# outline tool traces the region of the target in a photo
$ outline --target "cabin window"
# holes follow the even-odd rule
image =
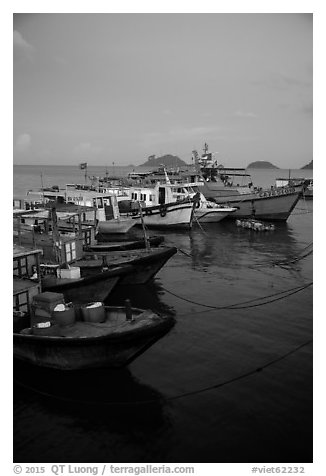
[[[137,196],[138,196],[136,192],[134,192],[131,194],[131,198],[134,200],[137,200]]]
[[[140,200],[142,201],[146,201],[146,194],[140,194]]]
[[[18,311],[28,311],[29,303],[28,295],[28,291],[26,291],[13,296],[13,309]]]
[[[103,208],[103,199],[100,197],[98,197],[97,200],[97,204],[98,208]]]
[[[149,196],[149,201],[151,201],[152,202],[154,197],[151,193]]]
[[[91,245],[92,237],[91,230],[85,230],[84,237],[84,239],[83,244],[86,245]]]
[[[73,242],[67,243],[65,245],[65,260],[66,262],[70,262],[76,259],[76,244],[73,240]]]
[[[13,260],[13,274],[14,276],[18,276],[20,278],[28,275],[28,262],[27,257],[22,257],[22,258],[15,260]]]

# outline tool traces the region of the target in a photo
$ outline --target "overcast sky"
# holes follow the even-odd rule
[[[201,152],[205,141],[225,166],[246,166],[252,161],[267,160],[282,168],[300,168],[313,158],[312,141],[313,23],[311,14],[248,14],[104,14],[14,14],[14,164],[61,164],[74,165],[84,160],[93,165],[140,165],[151,155],[174,154],[189,163],[193,148]]]

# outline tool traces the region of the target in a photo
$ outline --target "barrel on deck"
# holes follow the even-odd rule
[[[100,302],[93,302],[95,303],[90,303],[85,306],[84,305],[81,309],[82,315],[83,320],[87,322],[96,322],[100,323],[105,321],[106,317],[105,311],[104,304]]]

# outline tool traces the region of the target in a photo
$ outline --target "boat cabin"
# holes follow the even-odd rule
[[[96,190],[95,187],[89,185],[73,184],[67,184],[65,189],[48,191],[44,189],[38,192],[28,192],[28,197],[34,201],[38,196],[40,201],[43,200],[43,204],[54,201],[60,204],[71,204],[84,207],[85,220],[90,220],[94,209],[96,210],[96,219],[99,221],[105,221],[106,217],[105,206],[112,206],[113,194],[111,191],[101,190]],[[87,211],[89,208],[89,214]]]
[[[202,182],[183,182],[175,181],[171,182],[170,180],[167,182],[157,182],[154,187],[144,186],[135,186],[129,188],[129,199],[134,202],[140,202],[142,206],[150,207],[179,201],[187,199],[192,196],[198,191],[198,187],[204,186]]]
[[[71,228],[71,232],[60,232],[60,222],[59,217],[70,217],[74,214],[47,210],[41,211],[34,211],[34,213],[22,214],[14,214],[14,243],[20,245],[38,248],[43,251],[43,260],[49,262],[54,262],[60,264],[66,263],[68,264],[77,259],[81,258],[83,254],[83,246],[91,244],[92,239],[91,235],[92,231],[92,226],[84,229],[81,228],[77,231]]]
[[[31,309],[31,304],[34,296],[40,293],[41,289],[40,278],[40,258],[42,254],[42,249],[33,249],[16,245],[15,243],[13,246],[13,310],[19,313],[30,313]]]

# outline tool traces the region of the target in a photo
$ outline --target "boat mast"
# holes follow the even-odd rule
[[[43,176],[43,175],[42,171],[40,175],[41,179],[41,183],[42,195],[42,205],[44,206],[45,201],[44,192]]]

